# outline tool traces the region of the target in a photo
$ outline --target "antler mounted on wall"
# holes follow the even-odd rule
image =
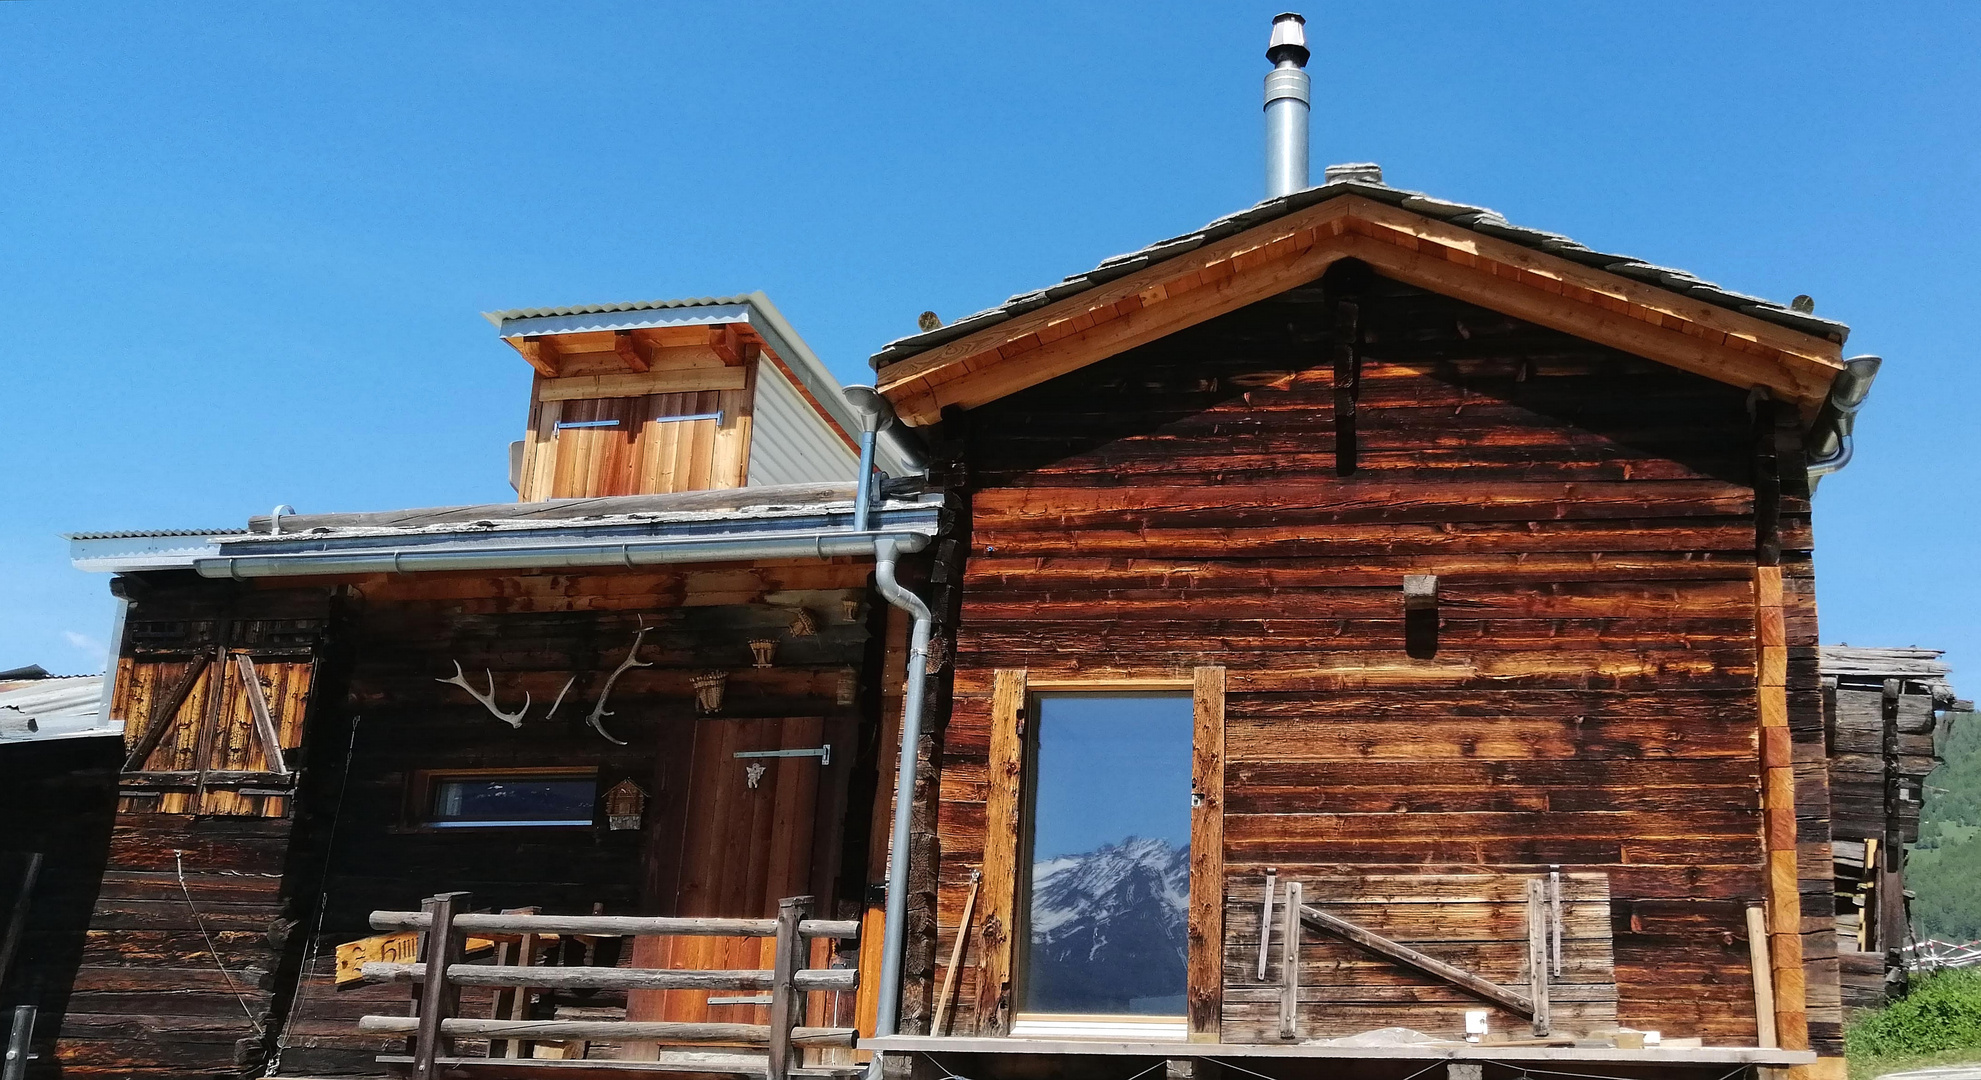
[[[636,660],[637,652],[648,629],[641,625],[626,659],[607,679],[592,711],[587,718],[588,724],[603,737],[614,744],[623,746],[628,744],[606,731],[602,725],[602,718],[614,714],[604,709],[616,679],[631,667],[650,667],[653,663]]]
[[[486,694],[476,691],[465,679],[465,675],[459,661],[454,661],[456,668],[456,676],[435,681],[460,687],[498,719],[508,724],[513,728],[520,728],[522,720],[530,705],[530,697],[526,691],[524,706],[513,713],[506,713],[499,709],[494,700],[495,691],[492,671],[486,670],[489,688]]]

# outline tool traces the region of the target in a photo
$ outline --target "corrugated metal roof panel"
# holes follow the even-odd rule
[[[483,317],[499,327],[504,321],[534,318],[690,308],[740,305],[750,302],[752,294],[738,294],[733,296],[684,298],[554,307],[512,309],[485,313]]]
[[[58,676],[11,684],[0,689],[0,745],[80,737],[121,735],[121,727],[101,716],[103,675]]]

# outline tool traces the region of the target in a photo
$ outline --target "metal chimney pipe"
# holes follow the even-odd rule
[[[1304,17],[1290,12],[1275,16],[1266,56],[1276,67],[1266,76],[1264,85],[1266,198],[1277,198],[1309,187],[1309,145],[1310,79],[1304,68],[1310,56],[1304,33]]]

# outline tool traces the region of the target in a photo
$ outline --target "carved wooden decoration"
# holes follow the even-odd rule
[[[753,666],[760,669],[768,668],[773,665],[777,643],[776,639],[755,639],[748,642],[753,658]]]
[[[607,791],[605,798],[606,815],[609,829],[613,831],[637,830],[642,827],[648,794],[642,787],[629,778],[622,781]]]
[[[856,597],[849,597],[841,600],[841,607],[844,620],[848,622],[858,621],[862,605],[862,600]]]
[[[807,609],[801,607],[794,610],[793,619],[789,628],[790,635],[794,637],[806,637],[816,635],[818,627],[816,619]]]
[[[692,678],[691,683],[695,690],[697,710],[703,714],[717,714],[722,708],[727,677],[727,672],[717,670],[705,672]]]

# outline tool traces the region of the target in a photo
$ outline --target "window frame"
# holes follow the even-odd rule
[[[1062,1031],[1068,1023],[1084,1030],[1060,1037],[1160,1040],[1166,1037],[1197,1042],[1218,1042],[1222,997],[1224,859],[1223,840],[1226,668],[1202,665],[1181,676],[1166,672],[1148,677],[1076,678],[1031,678],[1026,668],[995,669],[992,682],[986,818],[981,866],[984,910],[979,919],[976,1018],[980,1036],[1008,1036],[1047,1022]],[[1028,868],[1018,864],[1030,852],[1031,754],[1036,696],[1060,694],[1155,694],[1180,692],[1192,695],[1191,842],[1184,1023],[1178,1035],[1174,1017],[1143,1020],[1016,1013],[1018,935],[1024,932]],[[1157,1036],[1150,1028],[1167,1028]]]
[[[516,828],[534,830],[559,829],[592,829],[598,826],[600,801],[599,770],[591,766],[433,769],[418,770],[410,789],[407,810],[408,827],[420,831],[486,830]],[[585,780],[592,784],[592,798],[587,820],[580,822],[573,819],[543,820],[521,819],[441,819],[436,814],[435,803],[444,784],[463,781],[532,780]]]

